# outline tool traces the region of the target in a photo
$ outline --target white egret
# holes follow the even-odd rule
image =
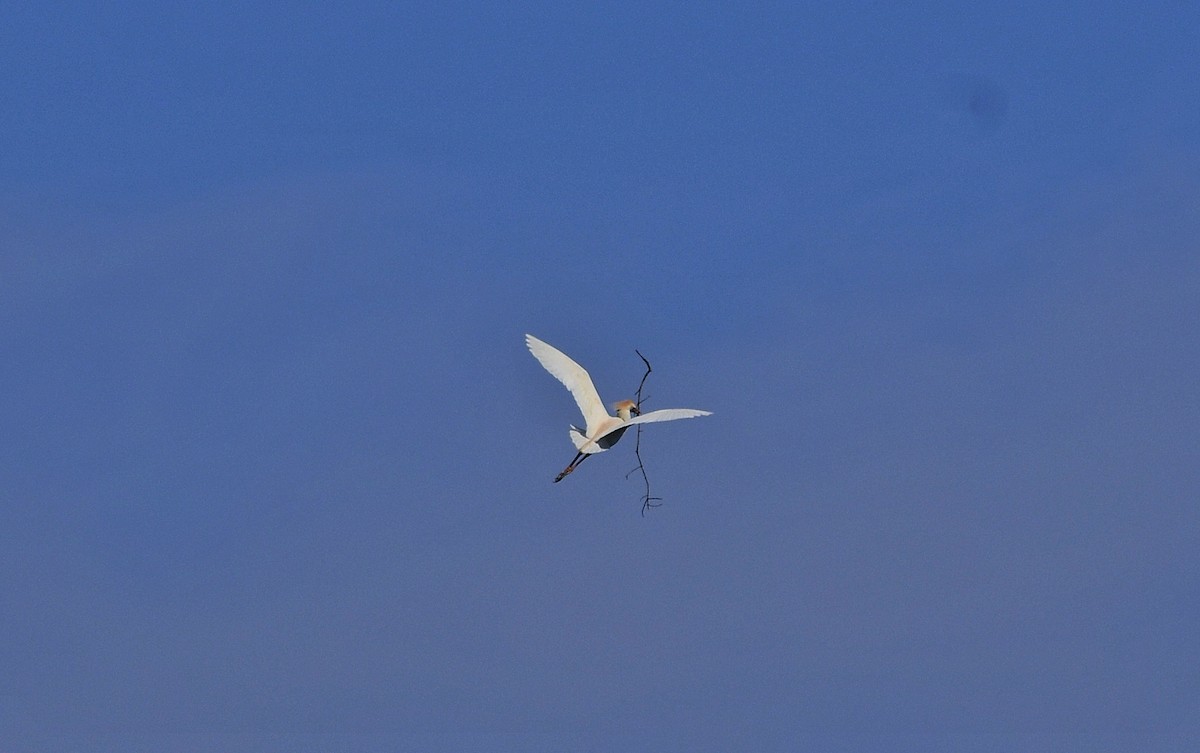
[[[587,371],[562,352],[531,335],[526,334],[526,344],[530,351],[546,370],[561,382],[570,391],[583,415],[586,425],[584,429],[571,425],[569,435],[578,452],[576,456],[566,468],[554,479],[556,483],[570,473],[589,455],[604,451],[615,445],[629,426],[640,424],[706,416],[712,412],[689,409],[664,409],[642,414],[632,400],[622,400],[614,405],[617,416],[611,416],[607,413]]]

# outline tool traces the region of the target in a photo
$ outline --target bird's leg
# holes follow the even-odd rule
[[[572,472],[580,464],[590,455],[580,452],[579,452],[567,467],[554,479],[554,483],[561,481],[566,476]]]
[[[576,466],[580,463],[585,455],[582,453],[578,453],[568,466],[555,477],[554,483],[558,483],[560,481],[574,470]]]

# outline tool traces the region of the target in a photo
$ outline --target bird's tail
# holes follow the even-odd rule
[[[572,425],[570,429],[570,437],[574,445],[579,452],[586,454],[592,454],[604,451],[605,448],[600,447],[598,444],[587,439],[582,430]],[[586,444],[587,449],[584,448]]]

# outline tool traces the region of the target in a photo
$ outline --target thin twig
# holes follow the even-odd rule
[[[651,496],[649,482],[640,453],[640,438],[642,426],[640,424],[636,426],[635,455],[638,461],[638,465],[626,474],[626,479],[638,470],[642,474],[645,485],[645,493],[642,499],[643,505],[641,513],[643,517],[648,508],[661,506],[662,498]],[[643,388],[647,378],[652,371],[651,364],[639,350],[634,350],[646,366],[646,370],[637,388],[635,401],[639,415],[641,413],[642,397]]]

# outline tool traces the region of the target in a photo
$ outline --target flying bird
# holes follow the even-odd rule
[[[531,335],[526,334],[526,345],[543,367],[570,391],[583,415],[586,427],[581,429],[572,424],[569,435],[578,452],[569,465],[554,479],[555,484],[571,472],[589,455],[605,451],[617,443],[628,427],[639,424],[708,416],[712,412],[689,409],[664,409],[642,414],[633,400],[622,400],[614,405],[616,417],[608,414],[586,370],[562,352]]]

